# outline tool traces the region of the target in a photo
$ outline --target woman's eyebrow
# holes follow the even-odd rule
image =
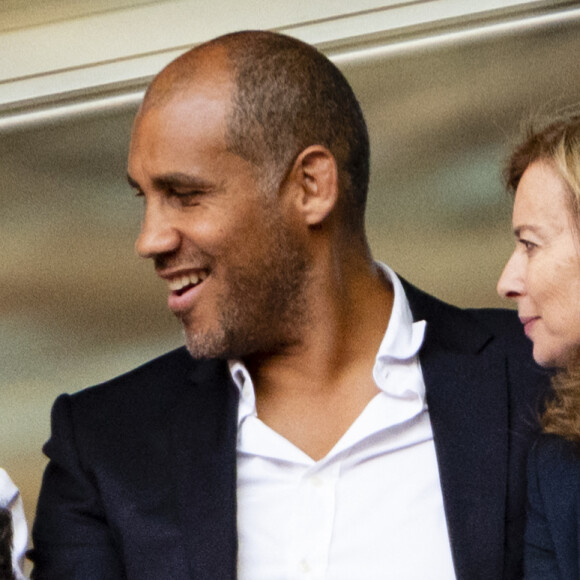
[[[516,237],[518,237],[525,231],[531,232],[537,234],[541,233],[541,228],[537,227],[538,226],[522,224],[517,226],[513,229],[513,232]]]
[[[140,187],[136,180],[132,178],[130,174],[127,174],[127,180],[130,186],[131,187],[135,189],[140,189]]]

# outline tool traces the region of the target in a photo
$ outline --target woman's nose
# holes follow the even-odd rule
[[[506,298],[515,299],[522,295],[524,291],[524,286],[522,272],[521,258],[514,252],[506,264],[497,284],[497,291],[500,296]]]

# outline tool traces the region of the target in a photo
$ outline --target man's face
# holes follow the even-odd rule
[[[303,246],[291,219],[292,207],[285,202],[283,193],[259,191],[255,166],[226,150],[225,139],[225,118],[229,100],[228,91],[223,85],[206,83],[193,91],[175,96],[169,102],[150,108],[139,114],[134,127],[128,162],[129,179],[145,201],[145,214],[136,248],[141,256],[153,259],[158,275],[167,281],[169,288],[168,306],[182,322],[188,348],[195,358],[212,357],[234,358],[256,353],[271,353],[292,343],[305,317],[303,294],[307,276],[307,264]]]

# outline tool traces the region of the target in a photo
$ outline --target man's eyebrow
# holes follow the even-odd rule
[[[174,173],[170,173],[153,178],[152,182],[153,186],[156,190],[165,191],[175,189],[189,189],[201,191],[207,191],[220,189],[220,185],[195,176],[179,172]],[[137,181],[129,174],[127,174],[127,179],[129,186],[141,192],[141,187]]]
[[[208,189],[215,188],[217,185],[201,178],[184,173],[176,172],[178,173],[171,173],[153,178],[152,182],[154,187],[160,190],[164,190],[178,187],[185,188],[189,187],[193,189]],[[141,188],[137,181],[128,174],[127,175],[127,181],[132,188],[141,189]]]
[[[165,190],[175,188],[179,188],[206,189],[215,188],[215,184],[212,183],[199,177],[179,172],[174,173],[169,173],[153,178],[152,182],[155,188],[158,189]]]

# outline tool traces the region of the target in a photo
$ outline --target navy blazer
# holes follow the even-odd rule
[[[52,416],[52,434],[44,449],[50,460],[45,472],[33,532],[34,579],[158,579],[234,580],[236,576],[237,541],[236,524],[236,450],[238,394],[223,360],[194,361],[182,347],[108,383],[56,399]],[[403,282],[415,320],[427,320],[425,340],[420,355],[434,437],[455,571],[459,580],[520,579],[522,572],[525,493],[525,459],[530,441],[537,431],[537,408],[548,381],[533,363],[529,344],[514,312],[499,310],[462,310],[442,302]]]
[[[554,435],[542,435],[534,445],[530,453],[528,469],[528,519],[525,536],[525,578],[531,580],[578,580],[580,576],[579,548],[580,542],[580,451],[579,446]]]

